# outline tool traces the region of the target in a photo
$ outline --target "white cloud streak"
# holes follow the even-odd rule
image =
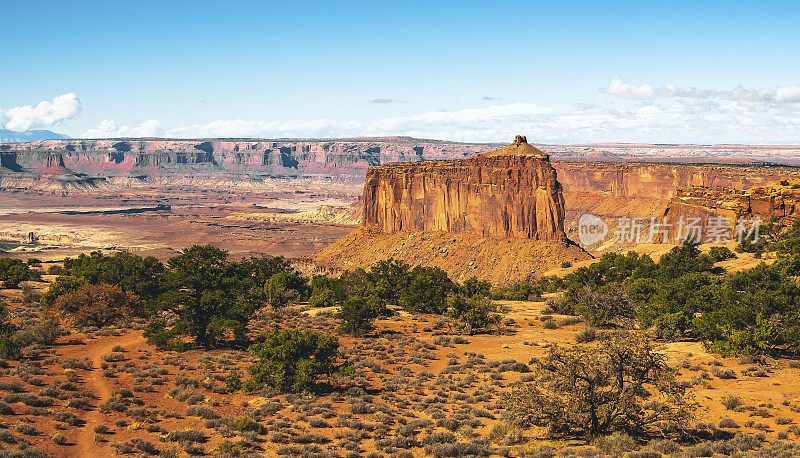
[[[97,128],[88,130],[80,137],[87,138],[108,138],[131,137],[154,137],[162,134],[161,124],[158,120],[152,119],[147,120],[136,126],[131,127],[126,125],[118,126],[115,121],[108,119],[104,119]]]
[[[14,107],[6,110],[0,109],[0,125],[6,129],[19,132],[34,129],[39,129],[51,127],[65,120],[76,117],[80,113],[81,107],[81,101],[77,97],[75,93],[68,93],[55,97],[52,102],[43,101],[34,106],[27,105]]]
[[[389,117],[368,121],[342,121],[326,119],[283,121],[222,120],[164,129],[158,121],[151,119],[135,127],[121,126],[107,119],[97,128],[87,132],[84,137],[156,136],[179,138],[218,137],[287,137],[320,138],[368,136],[407,136],[473,142],[509,141],[517,134],[526,134],[531,141],[544,143],[623,142],[674,143],[800,143],[800,86],[791,86],[773,89],[749,89],[715,90],[685,89],[674,86],[630,85],[617,77],[602,91],[621,100],[580,103],[567,106],[547,106],[531,103],[493,104],[489,106],[451,111],[432,111],[405,116]]]
[[[747,89],[740,87],[726,91],[690,88],[686,89],[669,84],[657,88],[649,84],[633,85],[624,82],[616,75],[606,88],[599,90],[603,93],[615,96],[622,99],[633,100],[642,100],[668,98],[674,98],[683,99],[685,105],[696,104],[697,100],[710,99],[770,104],[800,103],[800,87],[796,86],[781,87],[774,89]]]

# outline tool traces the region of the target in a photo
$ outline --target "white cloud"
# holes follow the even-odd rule
[[[800,86],[790,86],[777,89],[776,100],[782,103],[800,103]]]
[[[441,110],[424,112],[406,116],[380,118],[368,121],[319,119],[313,120],[269,121],[232,119],[162,129],[159,122],[151,119],[135,127],[120,126],[109,119],[83,136],[89,137],[158,136],[185,138],[212,137],[284,137],[317,138],[371,136],[407,136],[473,142],[508,142],[517,134],[525,134],[532,142],[555,143],[602,142],[606,141],[672,143],[769,143],[800,142],[800,87],[787,87],[771,89],[747,89],[742,87],[726,90],[683,88],[667,85],[656,88],[650,85],[632,86],[616,78],[606,91],[623,99],[613,101],[601,100],[596,103],[579,103],[567,106],[545,106],[533,103],[494,104],[489,106],[451,111]]]
[[[647,84],[637,86],[623,82],[619,76],[615,76],[606,88],[599,90],[603,93],[630,100],[637,100],[661,98],[678,98],[684,105],[691,106],[698,105],[700,100],[718,99],[751,104],[754,109],[758,105],[783,104],[790,103],[800,103],[800,86],[781,87],[774,89],[748,89],[740,87],[725,91],[710,89],[682,88],[669,84],[656,88],[651,85]]]
[[[0,110],[0,124],[6,129],[14,131],[23,131],[44,128],[53,126],[64,120],[73,118],[79,114],[81,107],[81,101],[77,97],[75,93],[67,93],[62,95],[55,97],[52,102],[43,101],[35,106],[19,106],[5,110]]]
[[[624,82],[617,76],[615,76],[607,88],[601,90],[602,92],[625,99],[646,99],[655,97],[655,92],[652,86],[647,84],[639,86],[632,85]]]
[[[368,122],[351,121],[338,122],[325,119],[278,122],[270,121],[223,120],[163,130],[164,136],[183,138],[216,137],[292,137],[311,138],[397,135],[471,142],[508,142],[517,134],[527,135],[530,141],[548,143],[598,142],[606,141],[672,143],[770,143],[800,140],[800,119],[797,112],[777,106],[763,107],[753,102],[721,99],[715,100],[698,99],[696,105],[675,103],[667,100],[662,103],[630,103],[628,107],[603,105],[567,106],[544,106],[528,103],[521,103],[451,111],[432,111],[409,116],[384,118]],[[98,129],[87,132],[86,137],[157,136],[158,121],[150,120],[135,128],[119,127],[112,121],[105,120]]]
[[[147,120],[134,127],[130,127],[126,125],[118,126],[113,120],[103,119],[97,128],[89,130],[82,135],[83,138],[107,138],[130,137],[154,137],[160,134],[161,130],[161,124],[158,120],[152,119]]]
[[[180,127],[168,130],[166,134],[169,137],[183,138],[202,137],[252,137],[256,136],[263,137],[320,137],[335,136],[350,124],[342,123],[335,124],[326,119],[312,120],[302,120],[278,122],[274,121],[247,121],[239,119],[233,120],[218,120],[203,124],[198,124]]]

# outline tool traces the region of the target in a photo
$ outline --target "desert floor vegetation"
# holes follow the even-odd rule
[[[111,453],[135,456],[561,456],[793,456],[800,436],[800,388],[796,384],[800,363],[792,359],[791,346],[768,337],[744,346],[697,338],[695,317],[674,328],[643,324],[642,311],[662,303],[648,295],[643,303],[627,289],[630,278],[649,268],[650,277],[687,281],[686,274],[732,287],[738,275],[715,271],[715,260],[730,256],[718,250],[706,259],[689,244],[658,262],[630,256],[603,258],[598,265],[567,279],[538,279],[500,289],[474,279],[458,285],[437,269],[413,268],[394,260],[337,277],[302,278],[284,258],[228,260],[225,251],[193,246],[166,264],[128,254],[109,256],[93,254],[69,260],[49,274],[35,264],[24,264],[35,274],[0,292],[3,303],[0,324],[0,456],[98,456]],[[792,305],[795,291],[787,284],[782,296],[763,300],[772,308],[785,296]],[[782,257],[763,271],[770,283],[770,270],[793,265]],[[793,260],[792,241],[776,248]],[[753,299],[760,281],[751,281]]]

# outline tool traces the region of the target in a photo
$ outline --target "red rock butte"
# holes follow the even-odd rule
[[[315,255],[313,259],[316,268],[332,271],[366,267],[382,259],[397,258],[410,264],[442,267],[454,280],[461,281],[474,276],[498,284],[506,284],[534,275],[539,275],[565,261],[572,262],[590,258],[589,254],[568,240],[564,230],[565,205],[561,186],[547,154],[528,144],[524,136],[517,136],[515,142],[503,148],[464,159],[387,164],[368,169],[363,195],[363,226]]]
[[[503,148],[461,160],[396,163],[370,168],[367,173],[363,196],[364,208],[364,227],[373,233],[391,234],[400,232],[437,231],[472,234],[484,236],[547,240],[566,240],[564,229],[564,200],[561,186],[547,154],[529,144],[523,136],[517,136],[515,142]]]

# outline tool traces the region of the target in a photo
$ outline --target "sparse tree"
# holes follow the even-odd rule
[[[622,332],[610,337],[595,347],[552,346],[548,355],[532,364],[537,380],[520,384],[505,396],[506,413],[510,421],[522,427],[533,425],[549,427],[549,435],[591,438],[612,431],[624,431],[635,436],[643,436],[649,433],[664,432],[686,427],[695,405],[675,379],[676,371],[668,366],[664,356],[654,351],[648,338],[634,333]]]
[[[231,335],[237,340],[243,340],[245,325],[255,309],[246,290],[246,286],[239,277],[239,265],[227,262],[227,251],[209,245],[203,246],[196,245],[186,249],[179,255],[170,259],[168,263],[170,270],[163,276],[168,290],[159,297],[159,309],[177,316],[172,329],[167,330],[163,321],[154,320],[148,330],[148,336],[156,343],[169,340],[176,334],[191,336],[197,345],[208,347],[218,343],[224,338]]]
[[[55,301],[49,310],[63,319],[67,319],[77,326],[82,326],[86,325],[99,326],[115,323],[129,318],[141,310],[140,303],[137,297],[132,293],[123,291],[120,287],[112,285],[102,284],[93,285],[89,284],[84,284],[75,291],[61,295]]]

